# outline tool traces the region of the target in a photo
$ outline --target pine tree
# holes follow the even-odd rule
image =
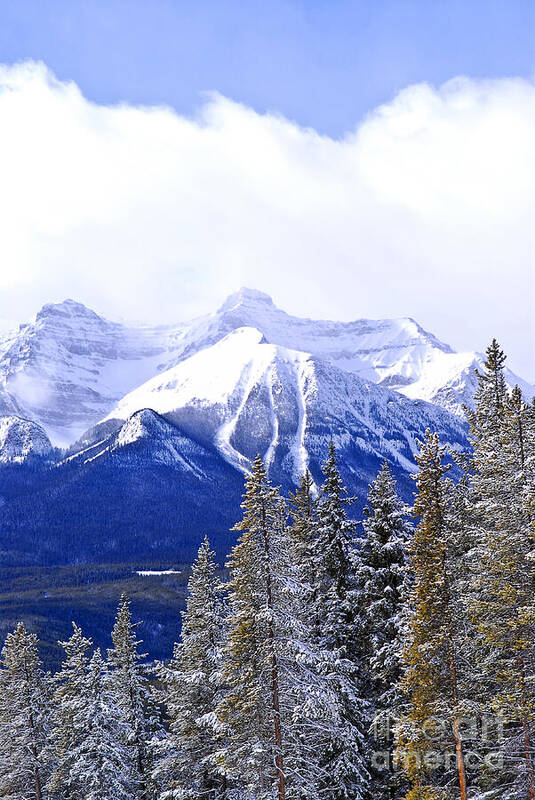
[[[314,496],[314,482],[310,473],[307,469],[300,482],[299,489],[290,496],[292,521],[289,530],[289,534],[293,555],[293,561],[300,570],[302,582],[310,586],[313,581],[314,570],[313,555],[313,541],[316,535],[317,507],[317,500]]]
[[[7,635],[0,663],[0,797],[12,800],[43,800],[46,780],[46,736],[48,721],[48,682],[42,670],[38,652],[38,639],[36,635],[28,632],[21,621],[14,632]]]
[[[154,796],[154,788],[151,784],[151,775],[153,767],[151,741],[158,736],[160,726],[156,706],[152,696],[144,662],[146,655],[139,652],[141,641],[137,640],[136,629],[138,625],[132,622],[129,600],[123,592],[120,601],[112,634],[113,648],[108,650],[108,658],[112,668],[110,673],[111,687],[117,703],[126,719],[132,738],[127,744],[131,751],[137,774],[138,795],[140,800],[146,800]]]
[[[404,606],[409,588],[408,563],[407,550],[411,532],[407,517],[408,509],[397,495],[395,480],[385,460],[370,488],[363,526],[364,538],[358,556],[359,603],[364,617],[362,639],[363,651],[367,664],[367,694],[373,705],[373,746],[382,751],[373,770],[374,798],[399,798],[403,790],[397,773],[393,773],[393,722],[401,713],[404,699],[399,687],[401,675],[402,625]]]
[[[248,791],[260,800],[276,795],[279,800],[284,800],[287,789],[287,777],[285,761],[285,721],[289,715],[286,703],[283,667],[287,625],[282,598],[284,581],[280,565],[286,559],[285,520],[278,491],[270,485],[261,458],[257,457],[254,463],[252,475],[248,478],[242,507],[244,511],[243,520],[234,527],[241,535],[229,559],[230,574],[228,635],[224,647],[223,677],[228,689],[216,712],[226,734],[226,740],[219,753],[219,766],[237,781],[242,780]]]
[[[358,800],[367,796],[369,785],[369,774],[367,769],[366,734],[369,722],[369,706],[363,698],[363,666],[359,640],[362,630],[359,612],[356,573],[357,564],[354,549],[354,524],[348,520],[345,509],[344,489],[337,465],[335,449],[331,441],[328,457],[323,468],[325,478],[319,499],[317,515],[317,532],[314,543],[315,579],[311,598],[313,607],[311,611],[316,624],[314,639],[319,653],[318,673],[328,678],[334,701],[331,724],[325,727],[318,745],[318,762],[324,776],[318,787],[321,796],[335,800]]]
[[[464,686],[462,647],[464,639],[462,598],[456,597],[452,589],[452,578],[461,567],[452,557],[451,533],[448,527],[448,486],[444,479],[448,466],[443,463],[444,452],[437,435],[427,431],[416,458],[419,468],[414,512],[419,519],[410,549],[411,564],[414,580],[410,598],[411,613],[408,624],[408,637],[403,648],[403,664],[405,672],[402,687],[409,699],[398,729],[398,756],[413,787],[407,794],[407,800],[432,800],[448,796],[444,788],[451,784],[452,776],[449,769],[450,750],[455,753],[457,784],[460,800],[467,800],[467,786],[464,749],[459,722],[464,712],[463,700]]]
[[[91,658],[83,684],[83,694],[78,699],[73,717],[73,726],[78,735],[72,747],[69,770],[66,776],[66,787],[81,800],[133,800],[138,796],[136,765],[129,747],[125,745],[132,733],[111,688],[107,665],[98,648]]]
[[[88,662],[87,652],[92,645],[92,640],[84,637],[79,626],[73,623],[73,633],[69,640],[60,643],[65,652],[65,659],[60,670],[54,677],[57,687],[54,694],[50,736],[50,741],[54,767],[48,786],[50,796],[59,800],[80,800],[80,788],[71,781],[71,771],[76,765],[76,754],[85,734],[76,723],[84,700]]]
[[[502,715],[506,721],[504,750],[506,761],[495,790],[495,797],[516,798],[519,792],[525,792],[533,800],[535,796],[534,744],[535,700],[535,604],[533,595],[535,584],[535,558],[533,536],[533,518],[529,500],[534,482],[533,460],[535,452],[533,409],[523,402],[520,390],[516,388],[508,396],[503,375],[504,355],[494,340],[488,350],[484,373],[478,374],[478,387],[474,411],[468,413],[473,450],[472,479],[474,498],[474,521],[478,534],[476,577],[476,592],[472,600],[473,617],[482,639],[478,667],[490,695],[487,710]]]
[[[170,719],[169,736],[159,747],[161,758],[157,766],[157,773],[165,788],[161,798],[224,798],[226,790],[226,777],[215,767],[215,755],[218,748],[214,726],[216,708],[222,694],[221,665],[221,652],[224,612],[222,594],[223,588],[217,576],[217,563],[206,536],[199,549],[188,584],[188,596],[182,618],[181,641],[175,645],[174,656],[169,664],[160,664],[156,673],[163,687],[160,693]]]
[[[291,524],[288,530],[289,576],[285,601],[287,617],[291,622],[291,633],[288,640],[288,658],[292,666],[286,673],[292,687],[293,708],[288,733],[291,737],[292,747],[286,759],[292,774],[291,788],[292,796],[309,800],[322,797],[329,782],[329,765],[320,765],[317,752],[324,750],[334,731],[339,731],[343,726],[340,702],[330,674],[324,672],[325,656],[318,643],[320,623],[318,614],[321,610],[314,602],[321,573],[317,567],[318,503],[312,478],[308,470],[301,480],[299,489],[291,496]]]

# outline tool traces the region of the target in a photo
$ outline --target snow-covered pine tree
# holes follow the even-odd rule
[[[278,491],[270,485],[262,460],[259,456],[255,459],[251,476],[247,479],[243,503],[243,519],[235,527],[240,537],[229,558],[230,580],[228,587],[229,607],[228,632],[223,652],[223,677],[228,690],[217,708],[217,714],[225,733],[225,740],[219,752],[218,763],[224,771],[237,781],[241,782],[256,800],[270,800],[274,796],[281,800],[286,796],[288,779],[285,761],[285,722],[289,717],[283,672],[288,622],[284,609],[285,567],[288,551],[284,510]]]
[[[36,635],[27,631],[22,621],[13,632],[7,635],[0,662],[0,797],[12,800],[43,800],[45,787],[47,767],[46,756],[49,692],[49,683],[42,670],[38,652],[38,639]]]
[[[318,533],[317,500],[314,483],[310,473],[306,471],[299,488],[290,498],[291,524],[288,529],[289,570],[285,600],[287,617],[291,622],[287,648],[288,662],[285,677],[291,688],[290,693],[293,704],[291,723],[286,725],[287,736],[290,740],[286,760],[291,779],[290,790],[292,797],[314,800],[326,794],[323,787],[329,784],[329,765],[322,765],[318,759],[318,752],[324,751],[326,742],[332,737],[333,730],[339,730],[344,724],[339,697],[330,675],[324,671],[325,656],[318,643],[319,620],[316,613],[321,610],[315,603],[319,577],[316,546]]]
[[[504,767],[495,784],[495,797],[516,798],[521,793],[535,800],[534,734],[535,708],[535,557],[533,535],[533,520],[529,499],[534,483],[533,462],[535,443],[532,407],[524,403],[518,387],[508,397],[503,376],[504,355],[494,339],[487,351],[484,373],[479,374],[474,410],[468,413],[473,450],[472,481],[474,496],[474,517],[479,536],[476,569],[476,592],[472,602],[473,618],[483,639],[478,666],[483,682],[493,691],[487,709],[505,717]]]
[[[188,596],[182,618],[181,640],[175,646],[173,660],[158,665],[157,676],[162,687],[159,695],[166,708],[170,722],[168,737],[158,745],[159,759],[156,767],[157,781],[163,785],[162,798],[204,798],[217,800],[226,796],[226,776],[215,766],[215,754],[218,747],[214,725],[216,708],[222,693],[221,670],[221,653],[224,613],[222,592],[223,587],[217,575],[217,562],[206,536],[199,549],[188,584]]]
[[[127,721],[132,740],[126,743],[131,750],[137,774],[137,794],[140,800],[148,800],[154,796],[155,788],[152,784],[151,776],[153,764],[151,741],[157,739],[160,730],[159,715],[151,690],[144,662],[146,655],[139,652],[139,646],[143,643],[137,639],[136,632],[139,623],[133,623],[131,614],[129,598],[123,592],[119,604],[112,634],[113,648],[108,650],[108,659],[111,667],[110,674],[110,685],[115,698]]]
[[[400,689],[403,612],[409,589],[408,546],[412,530],[407,518],[409,509],[397,495],[395,480],[386,460],[369,489],[367,506],[364,511],[364,537],[357,557],[358,565],[359,602],[363,617],[362,646],[367,666],[367,697],[371,700],[373,709],[372,738],[371,747],[382,753],[372,771],[374,798],[388,800],[400,797],[404,791],[399,773],[394,771],[392,758],[394,721],[400,716],[404,699]]]
[[[111,688],[108,667],[98,648],[91,658],[83,684],[83,692],[76,705],[73,716],[73,727],[77,734],[70,753],[71,757],[65,785],[71,794],[81,800],[134,800],[138,798],[138,778],[135,760],[129,747],[123,743],[130,741],[132,733]]]
[[[325,479],[319,497],[317,513],[317,532],[314,538],[315,579],[311,599],[312,605],[310,612],[315,622],[314,643],[319,652],[318,673],[326,677],[333,696],[334,707],[330,723],[325,725],[317,746],[318,763],[323,775],[318,787],[319,796],[335,800],[359,800],[368,796],[369,782],[366,741],[370,714],[369,705],[364,698],[363,664],[360,643],[362,621],[359,616],[358,592],[356,575],[357,565],[354,549],[354,524],[346,517],[344,489],[337,465],[335,447],[331,440],[328,457],[323,467]]]
[[[418,523],[409,550],[414,581],[410,597],[410,612],[403,652],[404,675],[401,688],[407,694],[408,702],[397,729],[397,755],[412,785],[406,800],[436,800],[447,796],[445,789],[453,779],[449,764],[450,752],[455,754],[458,798],[467,799],[465,758],[459,720],[464,714],[461,692],[464,687],[461,668],[462,642],[459,633],[463,618],[461,599],[454,596],[451,589],[451,577],[461,565],[451,562],[451,541],[447,521],[449,488],[443,478],[449,467],[443,463],[444,451],[437,436],[428,430],[416,458],[419,469],[414,510]]]
[[[289,534],[293,555],[292,561],[299,567],[302,581],[311,585],[314,571],[313,556],[313,543],[317,530],[317,499],[314,495],[314,482],[310,473],[307,469],[301,479],[299,488],[290,496],[290,512],[292,520],[289,529]]]
[[[54,677],[56,688],[53,698],[50,737],[50,746],[54,768],[47,787],[50,796],[56,800],[80,800],[79,788],[71,784],[70,775],[76,760],[75,754],[86,732],[78,727],[77,721],[84,699],[88,661],[87,652],[92,645],[92,640],[84,637],[80,627],[73,623],[73,633],[69,640],[58,643],[64,648],[65,656],[61,669]]]

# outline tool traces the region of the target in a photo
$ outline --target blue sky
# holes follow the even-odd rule
[[[43,60],[59,79],[75,81],[86,97],[98,103],[169,104],[182,114],[192,114],[202,101],[202,92],[215,90],[258,111],[276,111],[301,124],[336,137],[354,128],[367,112],[390,99],[405,86],[423,81],[438,85],[454,76],[486,77],[533,76],[535,64],[535,3],[531,0],[50,0],[0,0],[0,62],[11,63],[29,58]]]

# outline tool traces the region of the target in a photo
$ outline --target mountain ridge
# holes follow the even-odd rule
[[[45,305],[30,322],[0,339],[0,415],[14,415],[33,420],[44,428],[55,445],[68,446],[84,435],[86,431],[104,420],[123,398],[152,379],[212,346],[233,331],[245,327],[258,329],[269,343],[312,355],[371,382],[400,392],[412,399],[424,399],[461,416],[463,404],[469,404],[475,388],[475,368],[482,364],[482,355],[474,352],[457,353],[410,317],[381,320],[360,319],[349,322],[306,319],[292,316],[276,307],[268,294],[243,287],[227,298],[216,312],[174,325],[132,327],[108,320],[74,300]],[[534,395],[534,387],[508,371],[505,376],[509,384],[519,383],[528,398]]]

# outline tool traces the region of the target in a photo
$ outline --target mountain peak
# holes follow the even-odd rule
[[[52,446],[48,437],[43,428],[35,422],[15,416],[1,416],[0,421],[0,464],[11,463],[22,463],[37,457],[39,458],[49,456],[52,450]]]
[[[132,443],[143,438],[160,433],[170,425],[157,413],[153,410],[148,408],[143,408],[131,415],[124,423],[120,429],[117,436],[117,445],[122,446]]]
[[[42,306],[36,316],[36,320],[44,319],[52,317],[74,318],[81,319],[79,318],[101,319],[98,314],[81,303],[71,299],[65,299],[64,301],[56,303],[48,303]]]
[[[241,306],[258,306],[258,305],[274,307],[273,299],[267,294],[258,290],[246,287],[242,287],[236,292],[228,296],[218,311],[228,311]]]

